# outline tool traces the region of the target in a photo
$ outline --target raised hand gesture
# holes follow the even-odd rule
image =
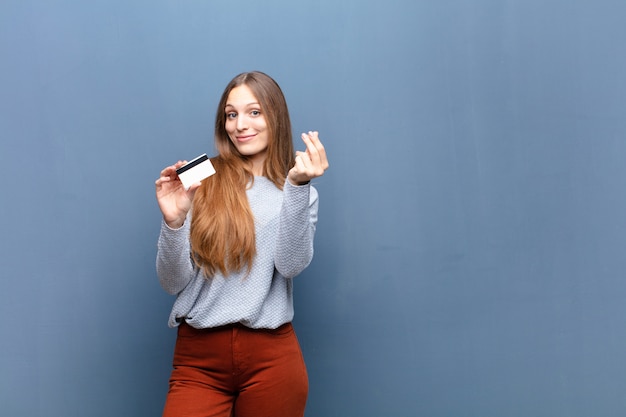
[[[175,164],[167,167],[161,171],[160,176],[155,182],[156,188],[156,197],[165,222],[170,228],[178,228],[182,226],[189,210],[190,210],[195,192],[201,184],[200,182],[194,184],[187,189],[185,189],[176,172],[176,170],[187,163],[187,161],[179,161]]]
[[[322,176],[329,165],[324,147],[321,142],[316,131],[302,134],[302,139],[306,146],[306,151],[297,151],[294,166],[290,170],[288,174],[288,180],[294,185],[302,185],[308,183],[311,179]]]

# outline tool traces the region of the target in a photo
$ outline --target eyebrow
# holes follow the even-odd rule
[[[254,106],[259,106],[260,108],[260,104],[256,102],[252,102],[244,105],[244,108]],[[226,108],[230,107],[235,108],[235,106],[229,103],[228,102],[225,106],[225,108]]]

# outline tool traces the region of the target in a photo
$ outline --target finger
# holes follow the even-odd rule
[[[328,163],[326,157],[326,153],[324,147],[319,139],[318,132],[314,131],[310,131],[308,135],[303,133],[303,140],[307,146],[307,152],[311,160],[312,164],[322,170],[322,172],[328,167]],[[318,171],[318,175],[320,174]]]
[[[313,141],[313,138],[311,134],[313,132],[309,132],[309,134],[303,133],[302,134],[302,139],[306,146],[306,152],[313,163],[315,163],[317,158],[317,153],[318,155],[317,149]]]
[[[170,178],[168,177],[161,176],[155,181],[155,185],[160,186],[163,182],[170,181]]]
[[[292,183],[297,185],[302,184],[309,181],[310,177],[307,173],[307,169],[304,161],[309,158],[302,152],[298,152],[295,158],[295,162],[293,167],[289,172],[289,178]]]
[[[311,145],[312,146],[318,154],[325,153],[324,147],[321,142],[319,138],[319,135],[317,131],[311,131],[308,133],[309,145],[310,143],[309,149]]]
[[[307,153],[300,151],[296,151],[295,165],[299,172],[306,172],[311,163],[310,160],[309,156]]]
[[[202,182],[197,182],[191,185],[190,186],[187,191],[192,193],[198,188],[202,185]]]
[[[179,160],[178,162],[165,168],[161,171],[161,176],[172,176],[172,174],[174,174],[173,176],[176,176],[176,170],[187,163],[187,161],[181,161]]]
[[[323,148],[323,146],[319,138],[319,133],[316,131],[309,131],[308,133],[308,137],[309,137],[312,144],[317,148]]]
[[[310,132],[311,141],[317,150],[320,155],[320,157],[326,158],[326,153],[325,148],[320,139],[319,138],[319,133],[316,131],[312,132]]]
[[[174,165],[172,165],[165,168],[161,171],[161,177],[167,176],[168,177],[172,177],[176,175],[176,166]]]
[[[319,133],[316,131],[310,133],[311,141],[315,147],[318,153],[319,157],[320,166],[325,170],[327,169],[329,165],[327,157],[325,148],[320,139],[319,138]]]

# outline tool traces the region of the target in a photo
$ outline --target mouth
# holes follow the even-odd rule
[[[257,134],[250,134],[252,135],[247,135],[235,136],[236,140],[239,142],[247,142],[253,139],[256,135]]]

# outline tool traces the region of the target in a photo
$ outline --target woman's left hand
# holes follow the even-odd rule
[[[294,185],[304,185],[314,178],[322,176],[329,165],[324,147],[318,137],[318,132],[315,131],[302,134],[302,139],[306,146],[306,151],[296,151],[295,165],[290,170],[288,174],[288,180]]]

